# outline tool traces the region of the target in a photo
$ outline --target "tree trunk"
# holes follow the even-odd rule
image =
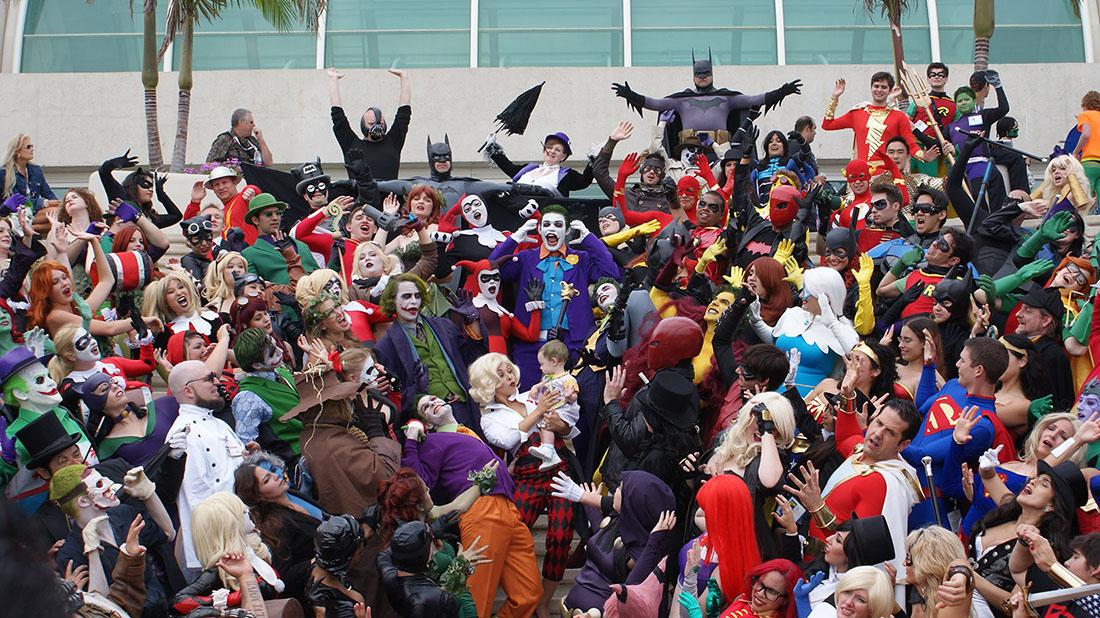
[[[902,82],[901,78],[904,61],[904,50],[900,24],[901,18],[900,12],[896,14],[892,11],[889,17],[893,52],[895,76],[896,83],[900,85]],[[907,105],[907,93],[903,89],[903,93],[898,102],[899,105]]]
[[[988,69],[990,44],[990,40],[993,35],[995,27],[995,0],[974,0],[974,14],[973,18],[974,40],[974,67],[976,71]]]
[[[187,15],[181,35],[179,75],[179,93],[177,117],[177,128],[171,168],[171,172],[181,172],[185,165],[191,90],[193,84],[192,77],[192,67],[194,24],[195,19],[194,15]]]
[[[143,41],[142,80],[144,91],[144,102],[146,122],[148,157],[150,166],[154,168],[161,166],[163,162],[157,110],[157,88],[159,81],[156,24],[156,0],[146,0],[143,4]]]

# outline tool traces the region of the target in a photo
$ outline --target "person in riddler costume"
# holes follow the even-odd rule
[[[671,110],[677,114],[666,126],[666,148],[669,152],[686,137],[693,137],[702,133],[717,143],[728,142],[730,135],[736,131],[749,109],[763,107],[768,111],[777,106],[790,94],[801,94],[801,80],[794,80],[766,93],[749,95],[724,88],[715,88],[713,84],[713,64],[710,51],[706,59],[696,59],[693,51],[693,88],[683,90],[659,99],[648,97],[632,90],[627,82],[612,84],[616,96],[626,99],[628,106],[642,114],[643,108],[660,112]]]

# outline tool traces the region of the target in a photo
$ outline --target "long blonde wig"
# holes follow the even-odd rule
[[[1072,413],[1049,413],[1040,418],[1026,438],[1020,453],[1021,460],[1028,461],[1034,456],[1042,433],[1051,425],[1059,421],[1068,421],[1073,427],[1075,432],[1081,424],[1076,415]],[[1086,449],[1078,448],[1068,460],[1078,465],[1082,464]]]
[[[495,401],[495,392],[501,381],[497,373],[498,369],[503,365],[510,365],[518,378],[520,374],[519,369],[507,356],[499,353],[488,353],[478,358],[469,368],[470,389],[469,393],[472,398],[480,404],[484,405]]]
[[[4,163],[5,177],[4,181],[3,194],[4,197],[10,196],[14,187],[16,180],[16,162],[17,154],[30,139],[28,135],[20,133],[9,140],[7,151]]]
[[[238,260],[242,262],[247,270],[248,264],[247,259],[238,252],[230,251],[222,251],[207,271],[203,279],[204,295],[207,301],[221,306],[221,303],[234,297],[233,282],[226,282],[226,270],[233,260]]]
[[[172,312],[168,305],[166,294],[169,285],[172,281],[184,288],[190,294],[192,314],[198,314],[202,309],[200,303],[201,299],[189,274],[169,270],[161,280],[155,281],[146,288],[143,298],[142,315],[146,316],[155,315],[161,319],[166,325],[178,316]]]
[[[1048,202],[1060,194],[1060,190],[1055,186],[1053,178],[1053,169],[1065,169],[1068,173],[1067,182],[1071,189],[1070,200],[1079,211],[1089,203],[1090,183],[1082,165],[1075,157],[1068,155],[1060,155],[1049,162],[1044,172],[1043,180],[1039,187],[1031,193],[1033,197],[1039,197]]]
[[[52,337],[56,353],[48,364],[48,371],[51,378],[59,384],[74,370],[74,363],[69,357],[75,358],[75,345],[76,333],[82,327],[77,324],[70,324],[62,327]]]
[[[261,559],[271,563],[271,554],[255,529],[246,536],[243,532],[244,521],[249,509],[238,496],[229,492],[219,492],[212,495],[195,507],[192,512],[191,524],[192,528],[192,540],[197,557],[205,569],[213,568],[226,553],[245,553],[246,548],[251,548]],[[240,589],[239,581],[219,568],[219,576],[224,584],[234,590]]]
[[[775,392],[765,392],[755,395],[743,404],[735,422],[726,433],[722,443],[716,448],[712,459],[716,462],[742,469],[746,468],[760,453],[761,444],[755,441],[749,429],[754,417],[751,411],[756,404],[761,403],[766,406],[776,427],[777,433],[776,440],[777,446],[781,449],[789,448],[793,444],[796,425],[792,406],[784,396]]]
[[[966,560],[965,551],[959,537],[944,528],[937,526],[930,526],[913,531],[907,537],[904,545],[913,565],[907,567],[910,571],[910,579],[926,601],[926,608],[935,608],[937,603],[937,591],[953,562]],[[934,609],[930,609],[927,615],[935,615]]]

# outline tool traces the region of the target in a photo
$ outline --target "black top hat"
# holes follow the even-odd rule
[[[844,542],[845,553],[849,556],[849,569],[859,566],[873,566],[896,558],[893,542],[887,520],[884,516],[880,515],[858,518],[853,514],[851,521],[852,530]]]
[[[680,430],[689,429],[695,425],[697,420],[691,405],[695,387],[691,380],[674,371],[659,371],[648,385],[637,394],[637,399],[643,406],[642,412],[647,422],[652,426],[663,424]]]
[[[331,179],[328,175],[324,173],[319,162],[305,162],[301,167],[294,170],[294,174],[301,180],[295,185],[295,192],[300,195],[309,184],[316,184],[322,181],[326,186],[331,184]]]
[[[77,443],[81,437],[80,433],[67,434],[59,419],[53,412],[46,412],[25,426],[16,433],[16,439],[22,443],[29,454],[29,459],[26,464],[27,469],[32,470],[46,466],[52,457]]]
[[[1032,307],[1043,310],[1050,314],[1055,320],[1060,322],[1064,316],[1065,312],[1065,307],[1062,303],[1060,293],[1056,288],[1034,288],[1022,297],[1019,302]]]
[[[1065,462],[1053,467],[1041,459],[1036,466],[1038,475],[1047,474],[1052,480],[1055,497],[1055,506],[1060,510],[1070,523],[1073,530],[1077,529],[1076,509],[1086,504],[1088,497],[1088,486],[1080,469],[1077,465],[1071,462]]]

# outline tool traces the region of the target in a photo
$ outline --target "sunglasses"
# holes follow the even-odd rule
[[[933,214],[941,212],[947,209],[938,206],[933,203],[915,203],[912,208],[914,213]]]
[[[879,210],[884,210],[889,207],[889,202],[885,199],[882,199],[871,202],[871,205],[874,209]]]
[[[305,187],[304,193],[308,195],[313,195],[319,193],[323,193],[327,191],[327,184],[323,182],[320,182],[315,185],[314,184],[310,184]]]
[[[212,232],[213,228],[212,222],[208,219],[200,222],[192,222],[188,223],[185,232],[187,236],[197,236],[204,232]]]
[[[952,248],[945,236],[941,235],[935,239],[932,243],[939,251],[944,252],[951,252]]]
[[[185,382],[184,386],[186,387],[195,382],[208,382],[212,384],[217,383],[218,379],[218,375],[212,371],[208,375]]]

